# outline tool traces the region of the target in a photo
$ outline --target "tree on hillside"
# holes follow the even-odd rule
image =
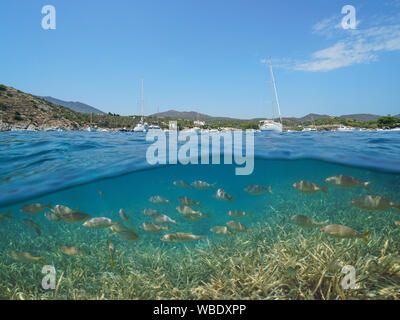
[[[379,118],[377,122],[378,126],[378,127],[382,128],[384,127],[393,128],[397,126],[400,126],[400,119],[396,117],[388,115],[389,116],[383,116]]]

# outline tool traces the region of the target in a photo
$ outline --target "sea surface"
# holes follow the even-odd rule
[[[0,298],[12,299],[400,299],[400,227],[394,223],[400,220],[400,209],[394,207],[377,211],[363,210],[351,204],[351,200],[370,194],[390,199],[394,204],[400,204],[400,132],[316,132],[272,134],[254,133],[255,151],[254,170],[251,175],[235,175],[236,164],[180,164],[150,165],[146,160],[146,151],[152,143],[145,140],[145,134],[110,132],[14,132],[0,133],[0,214],[10,213],[13,218],[0,220]],[[33,203],[62,205],[94,217],[106,217],[134,229],[141,240],[126,241],[111,233],[110,229],[90,229],[81,223],[52,222],[43,215],[50,207],[37,214],[22,213],[20,207]],[[318,227],[304,228],[293,223],[289,218],[297,213],[327,224],[341,224],[352,228],[361,234],[369,232],[368,244],[358,238],[340,239],[329,236]],[[363,182],[371,182],[368,188],[360,187],[340,189],[328,185],[327,193],[320,191],[310,194],[299,192],[292,185],[301,180],[311,181],[320,187],[326,186],[326,178],[341,174],[354,177]],[[26,263],[11,258],[11,251],[28,252],[56,268],[57,289],[43,289],[42,261]],[[153,221],[141,212],[146,208],[156,209],[177,222],[159,234],[149,234],[141,228],[142,223]],[[192,208],[207,214],[205,218],[198,221],[187,220],[176,209],[182,195],[202,203]],[[224,226],[232,220],[241,222],[249,230],[226,236],[216,234],[209,230],[215,226]],[[201,240],[175,243],[161,241],[163,234],[182,232],[203,236]],[[344,265],[355,266],[357,285],[348,290],[342,285]],[[216,185],[204,190],[176,187],[172,182],[182,179],[189,184],[198,179]],[[272,191],[253,196],[243,190],[250,185],[271,186]],[[59,250],[66,245],[74,246],[84,251],[84,256],[69,256]],[[220,187],[233,197],[233,201],[220,201],[213,196]],[[226,212],[235,209],[251,213],[250,217],[232,218]],[[171,201],[166,204],[155,204],[147,200],[156,194]],[[115,245],[114,268],[110,262],[107,239]],[[39,225],[40,235],[22,220],[29,219]],[[119,215],[120,208],[131,218],[129,226]]]

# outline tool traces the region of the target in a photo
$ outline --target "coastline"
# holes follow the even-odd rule
[[[50,124],[36,125],[32,122],[26,123],[5,123],[0,120],[0,132],[17,131],[29,131],[34,132],[39,131],[43,132],[56,131],[82,131],[80,132],[88,131],[81,127],[66,125],[68,126],[61,125],[60,120]],[[400,127],[390,129],[353,127],[345,127],[343,131],[339,125],[333,125],[331,126],[304,127],[299,130],[298,127],[283,127],[283,132],[293,133],[304,132],[327,132],[334,131],[357,132],[396,132],[400,131]],[[96,127],[93,132],[129,132],[133,133],[133,130],[124,128],[114,128]],[[219,132],[226,132],[241,130],[241,128],[226,127],[215,129]],[[194,128],[187,127],[182,130],[177,131],[193,131]],[[198,129],[203,132],[210,132],[210,129]],[[250,129],[256,132],[260,132],[260,130]],[[164,132],[168,132],[169,130],[165,128]]]

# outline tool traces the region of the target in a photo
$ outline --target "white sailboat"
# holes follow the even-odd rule
[[[341,125],[343,126],[340,126],[337,130],[337,131],[344,132],[350,132],[355,130],[354,128],[345,126]]]
[[[133,131],[136,132],[147,132],[148,128],[148,124],[144,121],[144,80],[142,77],[141,82],[141,119],[139,123],[135,126]]]
[[[268,119],[262,120],[259,123],[259,129],[262,131],[266,131],[281,132],[283,131],[281,114],[279,101],[277,91],[276,85],[272,68],[271,58],[269,58],[268,61],[271,79],[272,87],[272,120]],[[278,122],[274,121],[274,96],[275,94],[275,99],[278,109],[279,116],[280,122]]]
[[[91,132],[96,132],[97,130],[97,129],[94,125],[93,127],[92,121],[93,123],[92,119],[93,121],[93,113],[91,113],[91,118],[90,123],[89,125],[85,125],[84,127],[84,131]]]
[[[304,127],[302,131],[305,132],[317,131],[315,124],[315,122],[313,116],[311,117],[312,119],[312,123],[313,123],[312,127],[305,128]]]
[[[152,124],[147,128],[150,130],[161,130],[160,126],[156,124]]]

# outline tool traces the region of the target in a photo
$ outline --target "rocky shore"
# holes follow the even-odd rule
[[[5,123],[1,121],[0,122],[0,131],[13,131],[17,130],[38,131],[44,131],[57,130],[61,129],[62,130],[77,130],[78,128],[74,126],[65,126],[65,124],[59,121],[55,121],[50,123],[42,124],[38,125],[38,124],[33,122],[19,123]]]

